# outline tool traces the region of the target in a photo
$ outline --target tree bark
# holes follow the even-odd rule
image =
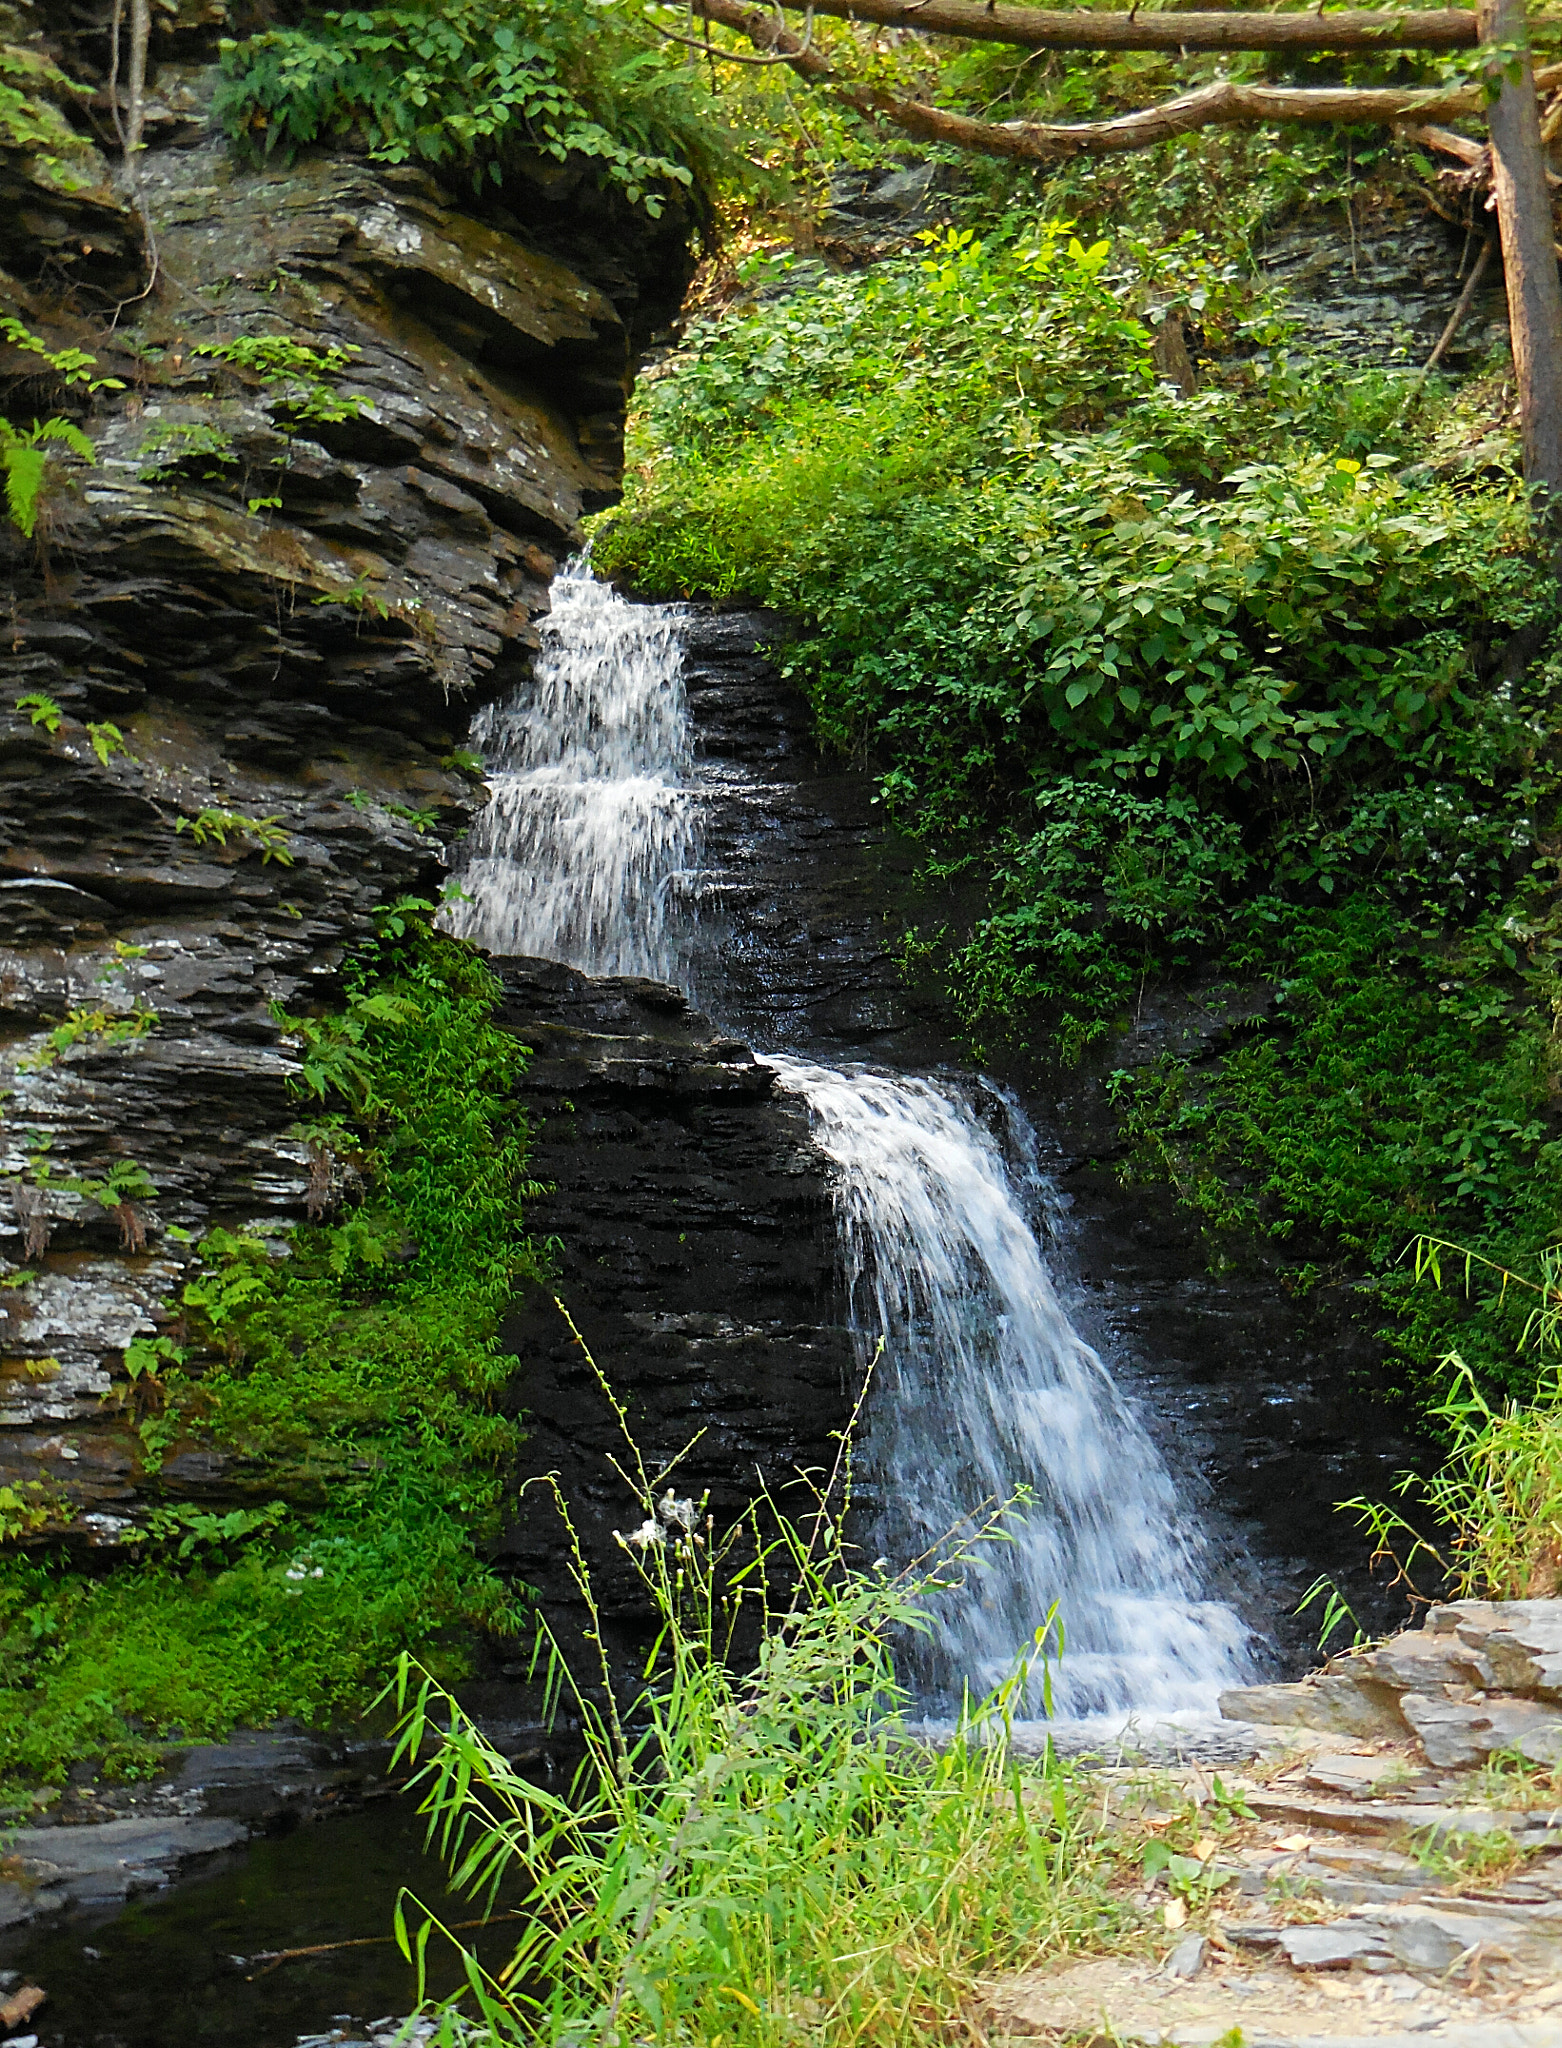
[[[1519,58],[1494,54],[1491,69],[1502,80],[1500,93],[1487,110],[1493,162],[1492,179],[1503,253],[1511,342],[1519,393],[1525,479],[1538,499],[1537,511],[1554,547],[1562,535],[1562,292],[1555,251],[1546,166],[1527,45],[1524,0],[1482,0],[1478,10],[1483,45],[1516,46],[1525,53]]]
[[[1040,49],[1196,52],[1284,50],[1350,52],[1382,48],[1448,49],[1475,45],[1479,37],[1475,10],[1462,7],[1408,11],[1349,10],[1332,13],[1172,12],[1146,14],[1076,8],[1058,11],[996,3],[990,8],[976,0],[778,0],[782,6],[872,23]]]
[[[781,24],[773,8],[745,4],[745,0],[690,0],[695,14],[746,36],[756,49],[778,56],[805,77],[828,88],[870,119],[882,119],[922,139],[1014,160],[1055,163],[1082,154],[1105,154],[1139,149],[1211,125],[1332,122],[1386,124],[1438,120],[1484,112],[1484,87],[1473,85],[1423,90],[1277,87],[1218,81],[1159,106],[1093,123],[984,122],[839,76],[823,52],[799,39]],[[1539,73],[1539,82],[1562,83],[1562,65]]]
[[[131,0],[131,21],[127,116],[124,142],[127,173],[134,182],[137,172],[134,159],[142,140],[150,30],[150,0]]]

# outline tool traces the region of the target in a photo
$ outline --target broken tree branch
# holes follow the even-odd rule
[[[1196,52],[1287,50],[1349,52],[1383,48],[1449,49],[1474,46],[1478,39],[1476,11],[1460,7],[1417,11],[1355,10],[1274,13],[1245,11],[1140,13],[1073,9],[1058,11],[973,0],[813,0],[817,12],[864,22],[1037,49]],[[808,0],[778,0],[778,4],[803,10]]]
[[[805,78],[825,86],[869,118],[884,120],[919,138],[970,151],[1022,161],[1053,162],[1084,154],[1103,154],[1140,149],[1208,126],[1291,122],[1373,124],[1428,121],[1485,113],[1486,101],[1481,84],[1410,91],[1391,88],[1293,88],[1218,81],[1158,106],[1097,122],[1061,124],[1022,122],[995,124],[908,99],[838,74],[821,50],[806,47],[768,13],[741,0],[691,0],[695,14],[743,35],[759,50],[779,55]],[[1539,84],[1562,82],[1562,65],[1537,75]]]
[[[1479,253],[1450,316],[1421,373],[1422,381],[1437,366],[1456,335],[1478,291],[1497,243],[1497,234],[1489,233],[1484,239]]]

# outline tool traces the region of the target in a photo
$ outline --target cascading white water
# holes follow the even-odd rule
[[[1027,1487],[1035,1500],[1009,1541],[986,1547],[964,1590],[944,1597],[936,1638],[917,1651],[924,1685],[948,1697],[968,1682],[979,1695],[1007,1676],[1056,1600],[1067,1649],[1052,1673],[1056,1712],[1066,1717],[1211,1708],[1219,1688],[1241,1680],[1248,1632],[1229,1606],[1197,1598],[1198,1574],[1166,1465],[1096,1354],[1075,1331],[1046,1269],[1022,1183],[1041,1189],[1031,1129],[1016,1105],[994,1095],[1008,1147],[947,1086],[927,1079],[837,1071],[769,1054],[783,1085],[807,1099],[815,1140],[838,1168],[836,1199],[855,1329],[866,1361],[883,1338],[878,1384],[870,1397],[867,1456],[880,1498],[878,1541],[896,1565],[936,1547],[982,1501],[1002,1502]]]
[[[692,747],[675,610],[630,604],[576,562],[555,578],[534,685],[527,698],[484,708],[473,731],[484,752],[492,795],[479,818],[461,885],[471,901],[451,905],[450,928],[502,954],[546,955],[595,975],[636,974],[676,981],[687,952],[687,921],[678,915],[675,894],[696,858],[695,815],[687,783]]]
[[[783,1086],[806,1098],[816,1142],[837,1167],[836,1197],[855,1330],[866,1357],[885,1340],[868,1426],[884,1538],[904,1563],[981,1503],[1031,1488],[1035,1503],[1010,1545],[994,1546],[966,1592],[949,1595],[920,1678],[932,1697],[988,1687],[1010,1672],[1056,1599],[1065,1625],[1067,1650],[1053,1677],[1057,1707],[1070,1716],[1207,1707],[1244,1672],[1246,1631],[1230,1607],[1198,1599],[1198,1573],[1166,1466],[1099,1359],[1074,1330],[1048,1274],[1026,1198],[1041,1187],[1029,1128],[1014,1106],[1000,1103],[1017,1167],[972,1107],[935,1081],[864,1071],[844,1072],[770,1055]],[[628,604],[575,564],[556,580],[534,692],[478,721],[495,795],[481,819],[452,926],[499,952],[547,955],[593,973],[641,973],[685,982],[694,966],[689,878],[699,855],[676,611]]]

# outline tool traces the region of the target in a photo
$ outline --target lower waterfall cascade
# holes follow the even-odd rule
[[[1016,1103],[986,1084],[825,1065],[755,1047],[782,1087],[806,1102],[813,1139],[834,1167],[836,1210],[854,1340],[864,1367],[881,1351],[866,1409],[864,1464],[871,1481],[875,1541],[896,1566],[919,1554],[984,1502],[1030,1495],[1012,1541],[989,1545],[961,1588],[943,1595],[933,1635],[917,1646],[910,1675],[929,1714],[944,1712],[965,1686],[981,1695],[1013,1671],[1056,1602],[1066,1647],[1051,1663],[1054,1714],[1065,1719],[1212,1711],[1218,1691],[1250,1675],[1250,1631],[1230,1605],[1200,1596],[1199,1535],[1180,1514],[1175,1483],[1152,1438],[1065,1310],[1043,1254],[1050,1197],[1029,1123]],[[448,921],[491,951],[547,957],[591,975],[638,974],[687,984],[696,967],[699,818],[676,607],[631,604],[575,562],[559,574],[534,687],[483,714],[477,737],[490,750],[493,790]]]

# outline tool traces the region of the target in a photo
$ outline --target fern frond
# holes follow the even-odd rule
[[[45,457],[41,450],[24,442],[14,442],[0,449],[0,456],[5,468],[7,506],[12,520],[26,538],[31,538],[34,532],[39,498],[44,477]]]
[[[35,425],[31,439],[34,446],[49,442],[61,442],[78,456],[89,462],[95,460],[94,444],[84,431],[74,423],[64,418],[54,417]]]

